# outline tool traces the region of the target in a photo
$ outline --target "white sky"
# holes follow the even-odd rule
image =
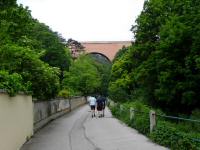
[[[133,34],[130,30],[131,26],[135,24],[135,20],[140,13],[143,7],[144,0],[17,0],[17,2],[24,5],[29,7],[32,12],[32,16],[42,22],[49,26],[54,31],[56,31],[62,35],[67,40],[68,38],[72,38],[79,41],[120,41],[133,40]]]

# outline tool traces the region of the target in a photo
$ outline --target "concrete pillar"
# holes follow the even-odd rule
[[[109,107],[111,102],[110,101],[108,98],[106,105]]]
[[[133,120],[134,119],[135,111],[134,113],[134,108],[130,107],[130,120]]]
[[[120,105],[120,113],[122,113],[123,109],[123,105]]]
[[[150,133],[155,129],[156,125],[156,115],[155,111],[152,110],[151,109],[149,114],[150,116]]]
[[[73,110],[72,109],[71,98],[69,98],[69,109],[70,107],[69,111]]]
[[[112,107],[114,107],[115,103],[113,101],[109,100],[111,108]]]

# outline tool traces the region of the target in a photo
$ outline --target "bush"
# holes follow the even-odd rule
[[[200,109],[196,109],[192,111],[191,119],[199,120],[200,116]],[[199,134],[200,132],[200,125],[196,123],[197,124],[193,123],[193,129],[197,131],[198,131]]]
[[[59,97],[68,98],[73,97],[71,96],[75,96],[75,92],[71,89],[65,89],[61,90],[58,94]]]
[[[9,70],[9,73],[17,73],[23,79],[19,80],[24,84],[28,83],[32,85],[30,90],[33,92],[33,97],[35,97],[39,99],[45,99],[54,98],[57,94],[60,85],[59,84],[59,79],[58,74],[59,76],[60,71],[58,68],[49,66],[49,65],[40,60],[38,55],[34,52],[28,48],[24,48],[16,45],[9,44],[7,45],[0,46],[0,52],[1,56],[0,63],[0,70]],[[20,87],[19,90],[21,90]]]
[[[129,96],[126,90],[119,85],[115,83],[110,83],[108,91],[109,91],[109,97],[114,100],[118,102],[125,102],[128,98],[129,100]]]
[[[84,55],[80,57],[70,66],[69,72],[65,72],[65,76],[62,83],[62,87],[67,89],[69,88],[74,90],[72,91],[78,91],[82,95],[86,96],[91,94],[96,93],[101,85],[101,79],[99,73],[97,69],[93,64],[94,63],[92,59],[89,57]]]
[[[130,126],[136,129],[141,133],[148,135],[149,131],[149,114],[148,116],[149,109],[144,105],[140,102],[137,102],[133,103],[124,103],[123,105],[123,109],[121,112],[118,105],[114,107],[111,108],[111,110],[114,116],[121,120]],[[134,119],[130,121],[129,114],[130,116],[130,107],[136,108],[134,109],[138,111],[136,113],[135,111]],[[145,112],[146,113],[141,113],[141,112]]]
[[[184,133],[177,129],[176,126],[168,122],[167,122],[162,121],[158,123],[156,129],[150,134],[150,138],[157,143],[161,144],[161,145],[169,147],[173,150],[194,150],[198,148],[198,143],[196,143],[192,140],[193,138],[191,135]]]
[[[7,93],[11,96],[13,96],[20,91],[23,92],[28,92],[28,90],[31,84],[29,83],[31,82],[29,82],[25,84],[23,84],[23,80],[20,74],[15,73],[11,74],[8,73],[8,71],[2,70],[0,70],[0,89],[2,89],[6,90]]]
[[[65,90],[61,90],[58,94],[59,97],[67,98],[70,97],[70,92],[68,90],[64,89]]]
[[[200,142],[197,140],[200,139],[200,135],[198,131],[199,125],[198,127],[199,124],[194,124],[196,125],[195,127],[193,123],[183,122],[179,121],[175,123],[167,121],[163,118],[161,118],[157,119],[157,125],[155,130],[150,134],[149,118],[149,114],[150,108],[139,101],[134,101],[136,102],[128,102],[121,104],[117,104],[116,106],[112,107],[111,108],[112,114],[119,119],[124,122],[128,125],[138,130],[139,132],[144,134],[148,136],[155,142],[161,145],[168,147],[173,150],[199,150],[198,147],[200,147]],[[134,108],[136,110],[134,115],[134,119],[130,121],[129,116],[129,111],[130,107]],[[198,110],[197,110],[193,112],[193,118],[198,116],[199,112]],[[122,105],[124,109],[121,112],[118,105]],[[160,114],[165,114],[160,110],[157,111]]]

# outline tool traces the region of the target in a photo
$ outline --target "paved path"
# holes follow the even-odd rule
[[[33,138],[22,147],[21,150],[165,150],[166,148],[154,144],[150,141],[144,136],[138,133],[137,131],[126,126],[116,119],[111,117],[112,116],[109,110],[106,110],[105,117],[103,118],[91,118],[90,112],[88,106],[84,106],[79,108],[64,116],[52,122],[42,129],[35,134]]]

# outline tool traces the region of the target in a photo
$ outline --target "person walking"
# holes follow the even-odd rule
[[[98,97],[96,102],[97,104],[98,117],[103,117],[104,115],[104,110],[102,109],[105,109],[105,105],[103,97],[99,96]]]
[[[95,117],[95,112],[96,102],[96,98],[92,96],[90,96],[89,95],[88,100],[91,110],[92,118]]]
[[[102,117],[104,117],[105,113],[105,109],[107,101],[106,97],[102,96],[101,98],[103,103],[102,112]]]

